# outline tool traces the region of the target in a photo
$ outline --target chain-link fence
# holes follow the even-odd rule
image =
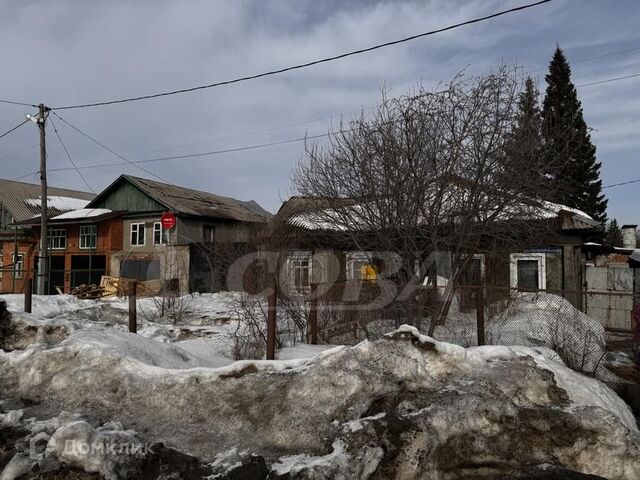
[[[315,309],[319,343],[353,344],[364,339],[375,339],[405,323],[410,324],[439,340],[464,346],[489,345],[520,345],[553,349],[570,368],[593,375],[608,359],[608,329],[631,333],[634,295],[620,292],[595,293],[544,290],[522,291],[508,287],[477,285],[426,287],[414,287],[409,294],[395,290],[390,300],[380,285],[361,283],[355,287],[345,283],[315,296],[315,300],[308,300],[301,296],[298,301],[287,300],[286,315],[295,317],[301,340],[307,338],[311,311]],[[358,293],[347,301],[344,295],[348,289]]]

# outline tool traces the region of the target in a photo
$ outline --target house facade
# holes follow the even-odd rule
[[[122,249],[110,255],[107,267],[110,275],[146,281],[156,280],[161,282],[163,288],[182,294],[195,291],[214,291],[223,288],[224,271],[213,253],[214,249],[223,245],[247,243],[255,231],[265,225],[271,215],[253,201],[246,202],[213,194],[127,175],[122,175],[95,198],[87,207],[122,212]],[[171,212],[176,218],[176,225],[168,230],[164,229],[161,222],[162,214]]]
[[[31,222],[40,215],[40,185],[32,184],[10,180],[0,179],[0,293],[20,293],[24,291],[26,280],[33,277],[39,246],[39,231],[35,233],[31,225],[20,225],[21,222]],[[84,208],[94,196],[90,193],[60,188],[50,187],[48,191],[48,216],[55,216],[72,210]]]
[[[110,273],[109,265],[113,254],[121,251],[123,246],[122,219],[122,212],[103,209],[92,209],[86,208],[55,215],[48,219],[49,232],[48,275],[46,290],[48,294],[69,293],[76,287],[85,284],[99,284],[102,276]],[[36,217],[19,223],[22,228],[30,228],[35,239],[40,236],[40,218]]]
[[[482,248],[472,253],[466,268],[458,282],[463,285],[481,285],[529,290],[545,290],[561,292],[577,308],[584,308],[583,285],[585,281],[587,260],[584,244],[602,238],[604,231],[603,226],[582,212],[557,206],[554,210],[554,214],[544,221],[551,225],[548,236],[542,238],[538,235],[525,242],[521,239],[510,246],[506,245],[499,249],[490,249],[482,254]],[[283,254],[287,280],[294,292],[307,293],[314,284],[326,282],[375,281],[377,276],[385,277],[392,276],[402,259],[397,255],[387,252],[361,251],[351,239],[352,235],[333,231],[327,233],[332,227],[305,214],[315,209],[313,198],[294,197],[284,203],[274,218],[274,230],[283,240],[280,249]],[[416,260],[415,270],[421,282],[444,288],[453,277],[452,254],[446,251],[429,252],[427,258]],[[429,278],[424,273],[420,274],[420,263],[428,263],[433,269]]]

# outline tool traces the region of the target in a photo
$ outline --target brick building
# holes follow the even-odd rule
[[[54,294],[59,292],[68,293],[77,286],[83,284],[98,284],[102,275],[108,275],[112,255],[122,250],[123,245],[122,212],[105,209],[94,209],[86,208],[68,212],[52,217],[48,220],[49,232],[49,261],[47,293]],[[20,223],[21,226],[30,228],[35,238],[40,235],[39,216]]]
[[[38,248],[38,238],[31,227],[26,225],[15,225],[18,223],[31,220],[40,214],[40,185],[4,179],[0,179],[0,293],[19,293],[23,291],[25,280],[33,275]],[[90,193],[60,188],[50,187],[48,191],[48,216],[54,216],[73,210],[84,208],[94,196]]]

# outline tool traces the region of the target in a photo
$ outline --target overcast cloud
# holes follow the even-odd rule
[[[311,0],[235,1],[169,1],[3,0],[0,4],[0,54],[3,64],[0,98],[58,106],[139,95],[233,78],[387,41],[523,4],[527,0],[427,1],[316,1]],[[339,123],[340,114],[375,105],[383,85],[399,96],[420,81],[428,88],[448,79],[462,68],[478,74],[503,61],[518,64],[535,75],[543,91],[545,70],[557,42],[572,61],[640,46],[640,3],[636,0],[556,0],[550,4],[431,37],[296,72],[200,92],[122,105],[59,112],[64,117],[122,154],[134,160],[271,142],[327,132],[331,121]],[[290,193],[289,173],[304,151],[302,142],[280,146],[185,160],[148,163],[142,167],[177,184],[258,202],[273,212]],[[586,119],[593,131],[605,185],[640,178],[640,77],[579,89]],[[37,128],[30,124],[0,141],[0,162],[4,179],[26,175],[38,169]],[[574,83],[581,84],[640,72],[640,49],[635,51],[572,65]],[[57,120],[57,128],[77,165],[120,161]],[[639,183],[608,189],[609,214],[624,223],[640,222]],[[149,177],[133,166],[84,170],[90,186],[98,192],[123,172]],[[5,131],[22,120],[29,108],[0,104],[0,130]],[[49,166],[53,169],[70,165],[52,129],[48,129]],[[49,184],[84,189],[84,184],[75,171],[51,172]],[[238,135],[316,119],[321,120],[255,134]]]

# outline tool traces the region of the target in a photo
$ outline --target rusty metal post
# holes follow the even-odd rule
[[[30,278],[25,281],[24,296],[24,312],[32,313],[32,302],[33,284],[33,280]]]
[[[266,358],[268,360],[275,360],[275,339],[276,333],[277,311],[277,276],[274,275],[272,285],[271,292],[269,292],[267,301],[268,301],[267,333]]]
[[[476,302],[477,324],[477,343],[480,347],[480,345],[485,345],[485,326],[484,295],[484,291],[483,287],[478,287],[476,290]]]
[[[315,345],[319,344],[318,343],[318,325],[317,321],[318,311],[317,284],[316,288],[312,288],[312,295],[310,301],[309,319],[308,332],[308,343]]]
[[[137,312],[136,308],[137,292],[137,282],[132,280],[129,284],[129,332],[133,333],[137,333]]]

